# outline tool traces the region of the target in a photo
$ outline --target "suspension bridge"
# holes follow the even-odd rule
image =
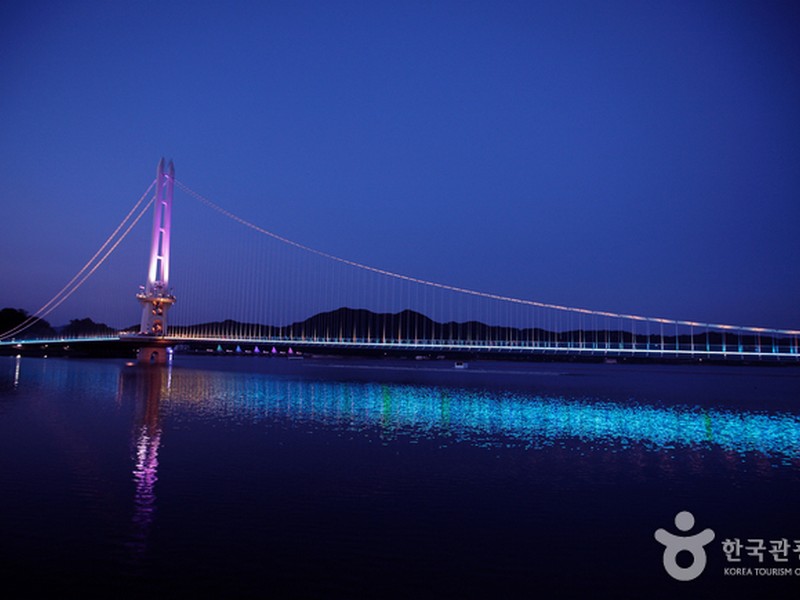
[[[800,330],[767,328],[660,318],[565,306],[474,290],[390,271],[347,259],[287,239],[229,211],[175,178],[174,164],[159,161],[156,178],[98,250],[59,292],[21,323],[0,334],[0,352],[67,351],[77,347],[136,352],[141,362],[164,363],[174,347],[261,353],[293,352],[443,355],[603,360],[615,359],[777,362],[800,364]],[[90,283],[149,211],[153,214],[145,283],[126,300],[121,294],[108,302],[140,310],[138,324],[81,335],[35,336],[32,328],[60,306],[83,293],[92,294]],[[185,236],[208,241],[220,227],[230,228],[241,242],[236,248],[222,250],[206,242],[184,251],[182,265],[172,270],[173,199],[176,188],[214,214],[212,229],[203,234],[197,220],[185,224]]]

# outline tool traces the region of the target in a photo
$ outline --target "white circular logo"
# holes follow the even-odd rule
[[[707,562],[707,558],[704,546],[711,542],[715,536],[714,531],[709,528],[692,535],[676,535],[662,528],[655,530],[654,538],[665,546],[663,558],[664,568],[670,576],[679,581],[689,581],[698,577],[704,570]],[[680,511],[675,518],[675,525],[679,531],[687,532],[692,529],[695,523],[694,516],[688,511]],[[677,561],[677,555],[683,551],[688,551],[692,557],[692,563],[686,567],[681,567]]]

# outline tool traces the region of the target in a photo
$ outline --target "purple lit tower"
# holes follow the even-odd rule
[[[157,170],[151,249],[147,282],[143,292],[136,295],[142,306],[140,334],[164,337],[167,333],[167,312],[175,301],[175,297],[171,294],[168,286],[169,280],[170,231],[174,181],[174,166],[171,160],[165,173],[164,166],[164,158],[160,159]]]

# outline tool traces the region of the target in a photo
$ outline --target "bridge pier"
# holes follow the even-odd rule
[[[169,356],[168,348],[165,346],[151,346],[147,347],[142,347],[138,349],[137,356],[138,362],[141,364],[167,364]]]

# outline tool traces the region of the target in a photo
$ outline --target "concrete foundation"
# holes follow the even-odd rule
[[[167,347],[143,347],[138,350],[137,356],[139,364],[166,364],[168,361],[168,354]]]

